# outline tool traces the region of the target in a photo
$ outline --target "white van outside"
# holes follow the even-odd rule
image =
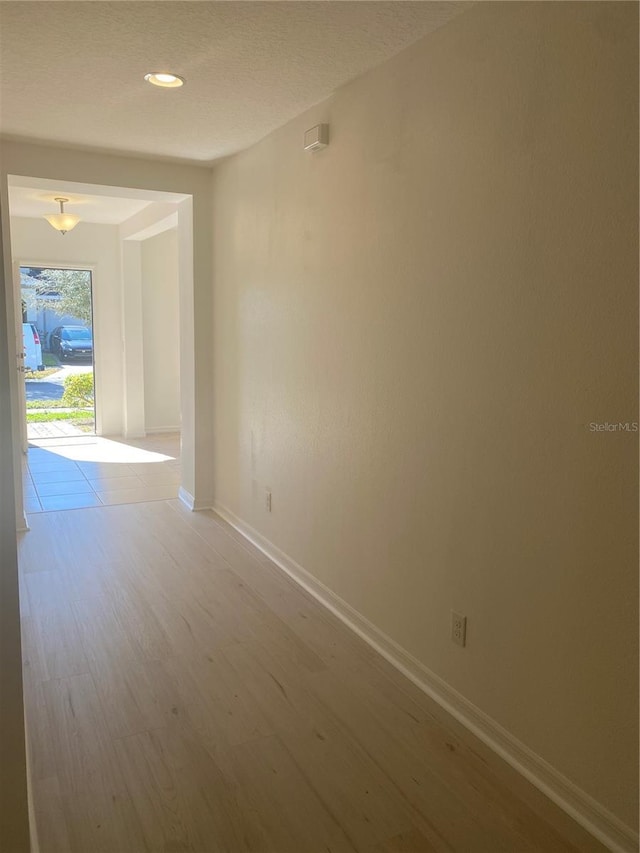
[[[25,355],[24,363],[25,369],[33,371],[40,370],[44,370],[44,366],[42,358],[42,348],[38,332],[35,325],[30,323],[23,323],[23,343]]]

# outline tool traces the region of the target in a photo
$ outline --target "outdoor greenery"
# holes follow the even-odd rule
[[[77,410],[56,412],[42,411],[27,411],[27,423],[52,422],[65,420],[76,421],[85,421],[83,422],[93,421],[93,411],[78,409]]]
[[[58,370],[60,366],[59,362],[56,356],[49,352],[43,352],[43,363],[45,368],[52,367],[56,367]]]
[[[26,400],[26,409],[39,409],[46,410],[54,408],[68,408],[61,399],[49,400],[38,399],[36,400]]]
[[[64,381],[64,392],[62,398],[63,405],[67,407],[93,406],[94,396],[94,384],[92,372],[88,372],[69,375]]]
[[[29,269],[21,271],[23,299],[30,307],[37,309],[52,309],[58,314],[76,317],[89,327],[92,323],[90,273],[85,270],[44,269],[36,270]]]

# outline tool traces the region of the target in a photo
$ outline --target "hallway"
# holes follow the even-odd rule
[[[36,514],[19,544],[26,717],[34,811],[41,853],[176,853],[358,851],[365,853],[526,853],[595,853],[603,848],[488,750],[213,513],[188,513],[177,500]]]

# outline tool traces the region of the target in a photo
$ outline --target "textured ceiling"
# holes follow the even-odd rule
[[[160,211],[165,218],[168,210],[189,197],[180,193],[108,186],[51,179],[9,175],[8,180],[9,208],[11,216],[40,218],[59,209],[54,197],[64,197],[70,200],[64,207],[67,212],[79,215],[82,221],[103,224],[122,224],[146,208],[154,208],[156,216]]]
[[[47,214],[59,212],[59,204],[54,200],[57,195],[70,199],[65,205],[65,212],[79,215],[82,221],[106,224],[120,224],[149,205],[152,202],[136,199],[93,195],[68,191],[61,183],[60,190],[53,191],[38,188],[9,185],[9,208],[12,216],[40,218]]]
[[[5,135],[104,149],[207,162],[245,148],[349,81],[443,24],[471,4],[452,2],[334,2],[307,0],[303,2],[157,2],[78,2],[25,0],[21,2],[0,2],[0,131]],[[145,72],[168,69],[187,78],[182,89],[156,89],[143,81]]]

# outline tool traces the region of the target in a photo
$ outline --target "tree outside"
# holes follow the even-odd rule
[[[70,315],[76,317],[90,328],[92,323],[91,292],[91,273],[86,270],[42,269],[21,268],[21,282],[24,303],[36,310],[52,310],[61,315]]]

